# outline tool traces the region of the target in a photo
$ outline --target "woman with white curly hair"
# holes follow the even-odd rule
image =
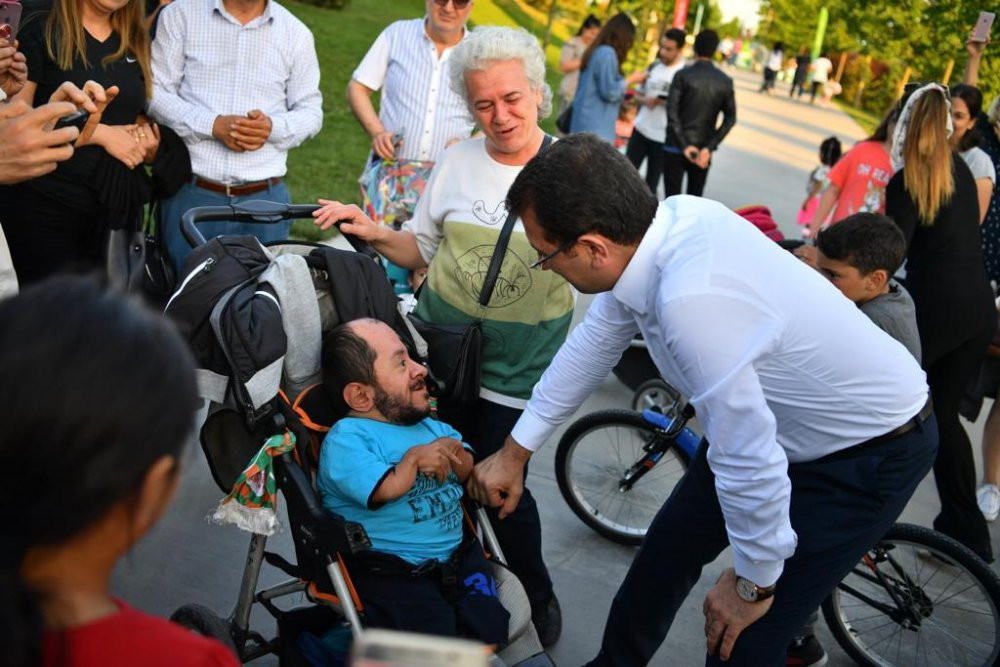
[[[476,29],[453,50],[450,60],[451,87],[465,99],[481,134],[447,148],[435,166],[413,216],[398,232],[370,220],[357,206],[321,199],[315,223],[325,229],[341,221],[340,230],[369,242],[390,261],[407,269],[430,267],[414,313],[423,320],[439,324],[465,324],[478,317],[485,316],[480,398],[474,408],[461,414],[441,414],[441,419],[452,424],[475,449],[477,462],[499,450],[521,413],[534,386],[568,333],[574,302],[570,286],[554,272],[540,270],[544,261],[529,244],[521,220],[515,223],[488,310],[477,303],[487,268],[507,217],[506,193],[523,166],[541,150],[547,136],[537,123],[551,112],[551,92],[545,81],[545,57],[536,39],[523,29],[487,26]],[[535,501],[526,489],[515,512],[493,523],[510,567],[524,585],[532,604],[532,616],[544,647],[556,642],[561,630],[561,614],[541,552],[541,526]]]

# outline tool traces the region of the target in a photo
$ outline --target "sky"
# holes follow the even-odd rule
[[[759,4],[759,0],[717,0],[726,20],[732,17],[739,17],[747,28],[754,28],[757,26],[759,19],[758,14]],[[691,8],[689,12],[695,12],[699,0],[691,0]]]

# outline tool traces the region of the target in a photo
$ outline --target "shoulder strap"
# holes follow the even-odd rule
[[[486,307],[490,301],[509,242],[513,228],[518,216],[513,212],[509,212],[497,242],[482,288],[479,299],[480,307]],[[537,154],[544,152],[551,145],[553,138],[547,132]]]

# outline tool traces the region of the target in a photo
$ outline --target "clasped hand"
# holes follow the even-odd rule
[[[462,464],[459,455],[463,448],[462,443],[454,438],[446,437],[440,437],[430,443],[413,447],[407,451],[406,456],[412,458],[418,473],[430,477],[434,477],[439,483],[443,483],[452,471],[457,472]]]

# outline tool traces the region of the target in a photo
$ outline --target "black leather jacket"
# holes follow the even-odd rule
[[[714,152],[736,122],[736,113],[733,80],[708,61],[700,59],[677,72],[673,79],[667,103],[668,121],[666,145],[683,149],[690,145],[708,149]],[[723,115],[722,125],[716,128],[718,115],[721,111]]]

